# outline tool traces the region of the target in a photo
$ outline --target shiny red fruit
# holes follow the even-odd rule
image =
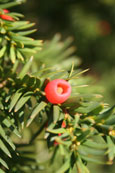
[[[62,79],[57,79],[53,80],[46,85],[45,90],[46,97],[48,100],[50,102],[54,104],[59,104],[65,102],[67,100],[71,93],[71,88],[70,84],[66,81]]]
[[[5,9],[3,9],[4,14],[5,13],[9,13],[9,10]]]
[[[64,128],[66,127],[66,123],[67,122],[63,121],[61,127]]]
[[[0,17],[1,18],[4,20],[13,21],[15,20],[12,18],[12,17],[5,14],[1,14]]]

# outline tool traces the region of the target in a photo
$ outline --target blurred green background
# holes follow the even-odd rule
[[[66,0],[28,0],[26,3],[19,7],[15,7],[15,10],[17,10],[25,15],[26,19],[36,23],[36,28],[38,28],[38,32],[37,32],[32,36],[38,39],[49,40],[53,38],[56,33],[61,33],[63,40],[69,36],[72,36],[74,39],[73,44],[76,48],[76,55],[82,59],[81,68],[90,68],[89,74],[95,79],[97,84],[104,87],[103,93],[106,102],[107,102],[111,105],[115,103],[115,43],[115,0]],[[115,169],[114,166],[95,166],[97,165],[89,165],[92,173],[113,173]]]

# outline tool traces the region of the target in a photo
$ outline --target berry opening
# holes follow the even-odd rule
[[[58,86],[57,91],[59,94],[63,94],[63,88],[62,87],[59,87]]]
[[[57,91],[59,94],[63,94],[67,92],[68,90],[68,86],[63,84],[58,84],[57,87]]]

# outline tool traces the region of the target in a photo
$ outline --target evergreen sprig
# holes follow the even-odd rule
[[[29,30],[26,29],[31,28],[34,24],[27,21],[20,21],[20,17],[23,17],[23,15],[18,13],[7,12],[9,13],[7,15],[12,17],[13,20],[11,21],[2,19],[1,17],[0,22],[0,44],[1,42],[0,57],[1,61],[7,60],[9,63],[9,58],[12,63],[15,63],[16,59],[18,59],[22,61],[23,62],[28,57],[29,57],[41,49],[42,40],[35,40],[26,36],[36,31],[35,29]],[[1,8],[7,8],[8,5],[6,4],[5,3],[3,7],[1,4]],[[15,4],[21,3],[21,1],[16,1]],[[4,13],[3,9],[1,9],[1,13],[5,14]],[[13,2],[8,3],[12,6],[14,4],[12,4]]]

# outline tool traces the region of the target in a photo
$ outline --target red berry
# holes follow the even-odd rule
[[[55,141],[54,142],[54,146],[60,145],[59,144],[59,143]]]
[[[5,9],[3,9],[4,14],[5,13],[9,13],[9,10]]]
[[[109,35],[111,32],[111,26],[109,22],[107,21],[102,21],[98,22],[98,29],[100,34],[103,35]]]
[[[4,20],[14,21],[14,19],[12,17],[5,14],[1,14],[0,17],[1,18]]]
[[[61,133],[59,133],[58,136],[61,136]]]
[[[70,84],[66,81],[62,79],[55,79],[57,80],[53,80],[46,85],[45,90],[46,97],[48,100],[50,102],[54,104],[59,104],[65,102],[67,100],[71,93],[71,88]]]
[[[63,121],[61,127],[64,128],[66,127],[66,123],[67,122]]]
[[[7,15],[6,14],[7,13],[9,13],[9,10],[5,9],[3,9],[3,11],[5,14],[4,14],[0,14],[0,18],[2,18],[4,20],[14,21],[14,20],[11,16]]]

